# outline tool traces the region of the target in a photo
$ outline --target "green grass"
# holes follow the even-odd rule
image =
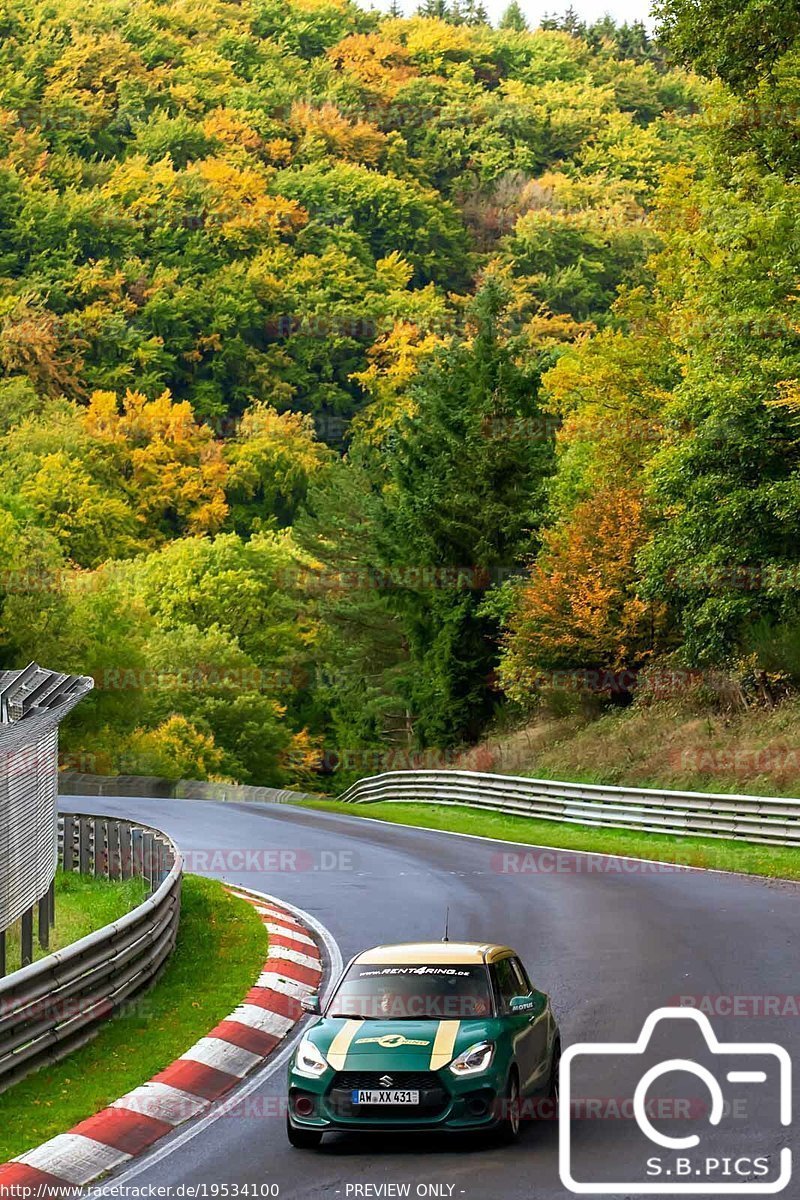
[[[50,932],[50,949],[40,947],[37,940],[38,926],[34,920],[34,957],[35,961],[78,940],[95,930],[118,919],[143,901],[147,895],[146,885],[140,880],[133,879],[116,883],[105,879],[58,871],[55,881],[56,905],[56,924]],[[21,954],[19,923],[7,931],[6,939],[7,955],[7,970],[11,972],[19,967]]]
[[[384,803],[361,805],[315,800],[304,804],[326,811],[343,813],[433,829],[454,831],[519,843],[648,859],[690,866],[794,880],[800,880],[800,850],[754,845],[743,842],[692,837],[683,837],[560,823],[452,806],[420,804]]]
[[[796,798],[800,784],[800,696],[770,707],[751,706],[740,710],[690,692],[684,696],[675,696],[598,712],[583,710],[559,717],[542,712],[528,724],[513,730],[488,735],[485,741],[455,757],[452,765],[464,769],[606,785],[719,793],[731,793]]]
[[[267,951],[266,929],[250,904],[229,895],[218,881],[188,875],[184,881],[180,930],[175,951],[157,984],[124,1012],[109,1022],[92,1042],[55,1066],[42,1069],[0,1096],[0,1163],[72,1127],[169,1065],[237,1006],[260,974]]]

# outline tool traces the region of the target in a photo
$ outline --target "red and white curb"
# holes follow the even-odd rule
[[[211,1106],[267,1060],[303,1016],[302,996],[321,990],[323,966],[318,943],[295,912],[248,890],[228,885],[228,892],[254,905],[269,933],[269,950],[261,975],[236,1009],[187,1052],[152,1079],[73,1128],[0,1167],[0,1197],[19,1195],[20,1186],[45,1190],[48,1186],[85,1185],[141,1154],[179,1126],[207,1112]]]

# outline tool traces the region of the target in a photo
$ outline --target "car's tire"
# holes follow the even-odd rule
[[[304,1150],[318,1149],[322,1141],[323,1134],[319,1131],[302,1129],[293,1126],[287,1113],[286,1128],[288,1141],[293,1148]]]
[[[509,1145],[515,1143],[519,1137],[521,1126],[521,1101],[518,1074],[516,1068],[512,1068],[506,1085],[505,1094],[502,1101],[502,1114],[498,1129],[498,1137],[502,1144]]]
[[[560,1039],[556,1039],[553,1051],[548,1088],[548,1099],[554,1106],[554,1116],[557,1117],[560,1091],[560,1076],[561,1046]]]

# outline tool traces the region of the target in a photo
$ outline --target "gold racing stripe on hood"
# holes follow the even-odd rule
[[[333,1039],[328,1050],[325,1055],[331,1067],[337,1070],[343,1070],[350,1046],[355,1036],[364,1024],[363,1020],[347,1020]]]
[[[434,1071],[440,1069],[449,1063],[453,1056],[453,1052],[460,1026],[460,1020],[441,1020],[439,1024],[435,1038],[430,1063],[430,1069]]]

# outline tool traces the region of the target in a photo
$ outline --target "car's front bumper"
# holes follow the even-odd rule
[[[491,1070],[467,1079],[456,1077],[446,1068],[438,1072],[426,1073],[427,1080],[397,1079],[396,1086],[420,1091],[420,1105],[411,1106],[358,1108],[347,1096],[358,1086],[380,1086],[375,1079],[355,1080],[353,1072],[328,1072],[317,1081],[289,1072],[289,1119],[295,1128],[322,1131],[426,1132],[492,1129],[501,1121],[506,1080]],[[311,1113],[299,1113],[295,1110],[299,1100],[305,1108],[309,1103],[314,1107]]]

